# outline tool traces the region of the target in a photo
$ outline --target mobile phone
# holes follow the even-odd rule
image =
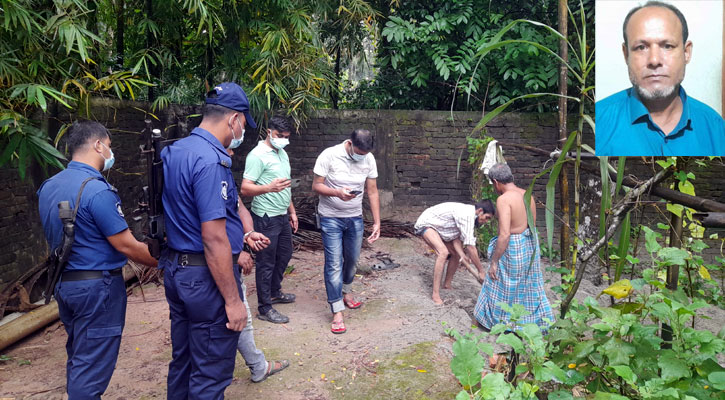
[[[362,193],[362,191],[358,190],[353,190],[348,193],[356,196]]]

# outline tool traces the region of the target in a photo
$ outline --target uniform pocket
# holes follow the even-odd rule
[[[236,355],[236,350],[239,333],[228,329],[224,326],[211,326],[209,329],[209,337],[207,353],[207,358],[214,360],[234,359]]]
[[[88,328],[87,333],[87,339],[98,339],[118,336],[122,335],[123,326],[119,325],[114,326]]]

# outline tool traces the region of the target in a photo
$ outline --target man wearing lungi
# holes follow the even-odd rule
[[[496,202],[496,215],[499,221],[499,234],[489,243],[488,254],[492,254],[487,278],[484,282],[474,310],[475,319],[486,329],[490,329],[496,324],[509,322],[509,314],[496,304],[502,302],[510,306],[517,304],[523,305],[530,314],[525,316],[517,322],[518,327],[528,323],[536,323],[544,330],[555,320],[548,300],[545,293],[540,264],[540,252],[537,235],[529,229],[524,201],[525,190],[516,186],[510,169],[507,164],[499,163],[490,168],[489,177],[499,196]],[[531,198],[531,213],[536,221],[535,201]]]

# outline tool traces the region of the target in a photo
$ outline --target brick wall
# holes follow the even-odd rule
[[[293,177],[303,181],[293,194],[297,198],[311,194],[312,171],[316,157],[323,149],[341,142],[356,128],[368,129],[375,133],[377,142],[375,153],[379,172],[378,187],[393,192],[396,215],[409,217],[422,209],[444,201],[470,201],[471,167],[467,162],[466,138],[482,115],[476,112],[369,110],[324,110],[316,113],[292,140],[287,149],[291,161]],[[30,176],[25,182],[19,181],[16,170],[0,169],[0,202],[0,234],[4,239],[0,245],[0,286],[46,256],[47,250],[38,218],[35,191],[44,178],[42,172],[32,169]],[[96,99],[90,110],[90,117],[106,125],[111,131],[116,163],[108,175],[109,181],[118,188],[129,224],[133,227],[132,216],[145,181],[145,158],[138,152],[143,140],[140,134],[148,104]],[[554,148],[558,134],[556,114],[512,114],[500,115],[488,125],[488,132],[498,140],[526,145],[550,151]],[[520,186],[527,186],[534,176],[552,163],[548,156],[515,147],[505,147],[505,155]],[[189,117],[201,110],[195,106],[173,106],[160,113],[154,125],[165,128],[165,135],[171,138],[186,136],[198,124],[200,117]],[[708,169],[695,168],[697,194],[725,203],[725,177],[721,166]],[[585,189],[582,204],[582,219],[589,217],[588,233],[595,232],[598,226],[599,183],[598,176],[585,175],[581,182]],[[254,130],[248,129],[244,144],[234,153],[233,170],[239,184],[244,166],[244,155],[256,145],[258,137]],[[534,196],[542,202],[545,198],[546,175],[536,182]],[[635,167],[636,160],[631,160],[627,171],[644,178],[652,175],[642,166]],[[62,121],[75,120],[78,115],[62,114],[57,117]],[[651,209],[646,215],[653,220],[663,218]],[[540,210],[537,224],[543,229],[544,213]],[[584,141],[592,142],[590,133]],[[719,254],[719,248],[710,251]]]

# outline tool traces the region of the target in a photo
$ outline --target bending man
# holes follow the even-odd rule
[[[443,271],[446,261],[450,257],[443,287],[447,289],[451,288],[451,281],[461,261],[469,265],[472,261],[478,270],[477,279],[483,280],[484,274],[483,268],[477,251],[475,229],[492,218],[495,212],[493,204],[489,199],[474,205],[452,202],[442,203],[427,209],[420,215],[415,225],[415,233],[423,239],[437,254],[433,275],[433,289],[432,298],[435,304],[443,304],[440,295],[440,287]],[[464,253],[463,246],[465,246],[467,255]]]

